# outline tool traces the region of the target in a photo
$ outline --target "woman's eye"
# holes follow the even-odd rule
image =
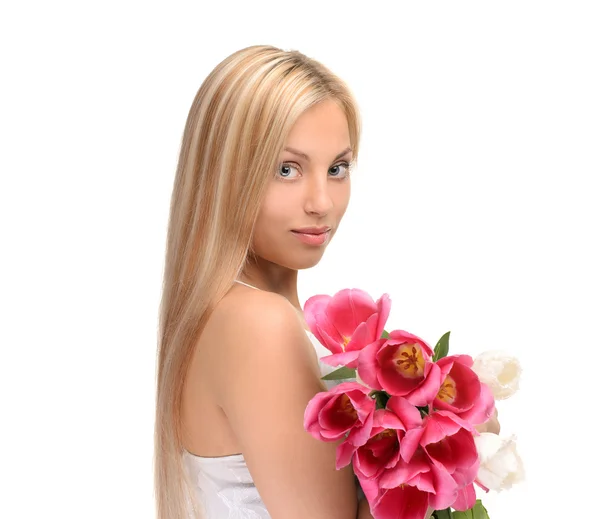
[[[291,179],[295,179],[300,175],[299,168],[295,166],[290,163],[282,163],[279,167],[277,175],[280,178]],[[331,167],[329,171],[330,176],[337,179],[342,179],[348,176],[350,167],[348,163],[344,162]]]
[[[281,177],[286,178],[295,178],[293,173],[293,169],[294,170],[298,171],[297,168],[290,164],[286,163],[280,165],[278,173]]]
[[[349,169],[349,164],[347,163],[341,163],[334,166],[330,169],[330,173],[334,173],[331,175],[336,178],[344,178],[348,175]],[[343,168],[343,172],[340,173],[340,168]]]

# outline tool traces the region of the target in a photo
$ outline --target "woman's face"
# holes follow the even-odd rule
[[[349,162],[353,159],[347,121],[343,111],[335,101],[326,100],[310,108],[299,117],[289,134],[276,171],[269,185],[256,222],[253,244],[255,254],[266,261],[296,270],[312,267],[319,262],[327,246],[334,235],[346,210],[350,196]]]

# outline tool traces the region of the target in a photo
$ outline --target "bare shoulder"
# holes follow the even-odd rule
[[[253,360],[265,362],[269,365],[274,365],[279,362],[316,362],[316,356],[304,329],[297,311],[284,297],[272,292],[243,288],[230,292],[219,303],[212,314],[206,330],[211,346],[209,355],[215,381],[217,385],[227,379],[225,371],[230,371],[233,362],[237,365]]]
[[[212,325],[222,328],[236,329],[252,323],[272,324],[270,326],[287,325],[302,326],[295,309],[284,297],[276,293],[248,288],[241,287],[230,292],[220,301],[211,317]]]
[[[216,401],[223,411],[236,438],[254,482],[273,519],[297,519],[309,517],[316,519],[355,519],[357,506],[356,493],[351,466],[335,470],[337,442],[325,443],[317,440],[304,430],[304,414],[309,401],[323,389],[314,349],[294,308],[287,300],[275,294],[250,290],[228,294],[215,311],[210,321],[211,379]]]

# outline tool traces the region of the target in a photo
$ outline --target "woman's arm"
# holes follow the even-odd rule
[[[234,432],[256,487],[273,519],[356,519],[358,504],[351,465],[337,471],[335,465],[337,445],[342,441],[322,442],[314,438],[304,430],[304,412],[311,398],[324,389],[313,347],[292,305],[279,295],[260,291],[251,291],[223,300],[217,307],[207,327],[213,347],[205,360],[210,368],[209,383],[214,392],[214,398],[225,413]]]
[[[374,519],[370,511],[369,505],[367,500],[365,499],[361,499],[358,504],[357,519]]]

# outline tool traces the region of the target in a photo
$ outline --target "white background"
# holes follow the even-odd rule
[[[600,20],[595,2],[513,1],[496,2],[245,2],[208,5],[202,2],[21,2],[0,11],[1,82],[0,109],[1,334],[0,375],[0,518],[153,518],[152,465],[156,331],[168,207],[181,136],[190,104],[203,79],[217,63],[239,48],[264,43],[301,51],[323,62],[350,84],[362,109],[364,132],[349,211],[322,263],[300,275],[300,299],[349,287],[364,288],[376,298],[386,291],[394,300],[388,328],[404,328],[434,344],[449,329],[451,353],[502,349],[519,356],[524,370],[520,393],[499,406],[504,433],[517,433],[528,481],[507,492],[484,497],[492,519],[595,516],[593,480],[585,476],[597,451],[596,428],[599,303],[598,194],[600,127]]]

